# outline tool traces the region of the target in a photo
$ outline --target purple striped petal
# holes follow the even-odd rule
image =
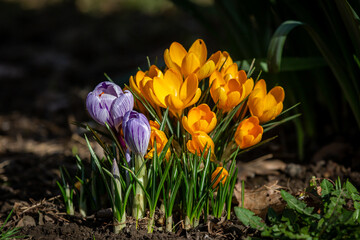
[[[145,155],[149,143],[151,131],[149,123],[146,117],[142,114],[135,111],[130,111],[125,114],[123,121],[123,130],[125,141],[127,145],[130,149],[132,151],[136,154],[140,154],[141,156]]]
[[[108,81],[104,81],[106,82],[102,82],[97,85],[94,90],[95,93],[99,94],[103,93],[115,96],[115,97],[119,97],[120,94],[123,93],[122,89],[116,84],[112,82]]]
[[[87,97],[86,102],[86,107],[91,117],[100,124],[105,125],[105,121],[109,124],[113,123],[110,117],[108,106],[108,101],[103,102],[100,98],[100,97],[96,95],[92,92],[90,92]]]
[[[106,122],[112,127],[114,127],[114,123],[112,118],[110,116],[110,109],[114,100],[118,98],[123,92],[119,86],[114,83],[110,82],[102,82],[97,85],[94,90],[88,94],[86,101],[86,107],[91,117],[100,124],[105,125]]]
[[[125,92],[120,94],[120,96],[113,101],[110,110],[110,115],[114,124],[114,126],[117,130],[120,125],[126,112],[133,110],[134,104],[134,100],[133,96],[130,91],[126,90]]]

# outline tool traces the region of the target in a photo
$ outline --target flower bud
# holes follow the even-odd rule
[[[217,119],[215,113],[211,111],[208,105],[206,104],[202,104],[197,107],[192,108],[189,112],[187,118],[185,115],[182,119],[182,122],[183,126],[190,134],[194,134],[197,131],[202,131],[206,133],[208,133],[212,131],[215,127],[217,122]]]
[[[212,183],[219,174],[221,175],[217,178],[217,179],[213,186],[213,189],[216,188],[220,181],[221,181],[222,184],[225,184],[225,182],[228,176],[228,172],[225,168],[221,167],[217,167],[213,173],[212,173],[211,177],[211,181]],[[221,174],[220,172],[221,170]]]
[[[151,131],[148,119],[144,115],[133,110],[126,113],[123,119],[123,123],[122,125],[123,129],[124,137],[126,144],[131,151],[138,155],[144,156],[146,152],[149,143],[150,135]]]
[[[111,106],[110,111],[110,116],[113,122],[114,128],[118,129],[121,123],[126,112],[133,110],[134,104],[134,98],[132,94],[129,90],[125,90],[125,92],[120,94],[119,97],[114,100]]]
[[[213,141],[205,132],[197,131],[199,132],[195,132],[192,136],[192,140],[189,140],[187,143],[187,147],[190,152],[194,154],[197,153],[200,157],[204,149],[206,145],[205,153],[205,157],[208,153],[209,148],[211,148],[211,152],[213,156],[215,146]]]
[[[258,82],[257,82],[252,93],[250,95],[248,100],[248,104],[250,112],[252,116],[256,116],[260,119],[260,123],[264,123],[272,120],[281,113],[283,107],[283,103],[285,95],[283,88],[279,86],[277,86],[272,89],[267,93],[265,81],[262,79]]]
[[[263,132],[263,128],[259,125],[259,120],[257,117],[253,116],[249,118],[242,121],[237,128],[236,132],[235,133],[235,140],[238,146],[242,149],[250,147],[260,142],[262,137]]]
[[[113,121],[110,116],[110,109],[112,104],[114,100],[120,96],[123,92],[119,86],[112,82],[106,81],[107,82],[102,82],[97,85],[93,91],[88,94],[86,101],[86,107],[91,117],[100,124],[105,125],[106,122],[111,126],[113,126]]]

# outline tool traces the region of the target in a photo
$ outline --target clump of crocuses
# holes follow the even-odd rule
[[[107,203],[111,202],[114,218],[114,231],[118,232],[126,226],[126,216],[131,215],[137,220],[148,219],[148,231],[152,232],[156,225],[167,225],[163,228],[169,232],[180,226],[189,229],[198,226],[201,221],[206,222],[210,213],[214,218],[231,217],[233,192],[237,179],[236,161],[240,158],[242,153],[263,143],[266,131],[295,117],[292,116],[276,121],[282,113],[285,94],[282,87],[277,86],[267,92],[265,80],[259,80],[251,78],[254,68],[250,68],[247,72],[239,67],[227,51],[217,51],[209,57],[204,40],[198,39],[186,50],[180,43],[174,42],[164,52],[165,69],[151,64],[148,70],[140,71],[130,77],[129,86],[125,86],[124,90],[111,81],[101,82],[87,95],[86,106],[91,117],[100,124],[105,126],[105,130],[86,126],[92,136],[104,150],[105,157],[99,159],[85,135],[91,155],[91,173],[87,176],[80,158],[77,159],[83,175],[77,178],[81,185],[79,196],[86,196],[94,211],[108,207]],[[158,221],[155,221],[155,212],[159,212]]]

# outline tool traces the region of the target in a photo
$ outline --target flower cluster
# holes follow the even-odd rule
[[[197,226],[202,216],[211,209],[213,216],[220,218],[226,212],[230,219],[232,194],[237,178],[236,159],[244,150],[260,144],[265,130],[280,123],[273,120],[283,111],[284,89],[278,85],[267,92],[266,81],[254,79],[250,76],[254,69],[242,70],[226,51],[218,51],[208,57],[207,48],[203,40],[197,39],[187,51],[180,43],[174,42],[164,52],[165,68],[150,64],[148,71],[139,71],[129,79],[129,84],[124,91],[117,85],[110,81],[100,83],[87,95],[86,106],[91,117],[98,123],[107,127],[111,143],[107,143],[99,136],[100,132],[87,126],[94,138],[105,151],[105,159],[99,160],[89,144],[93,169],[90,177],[86,178],[80,159],[78,165],[83,173],[81,185],[90,185],[92,206],[102,207],[99,195],[98,184],[94,176],[100,174],[112,206],[114,217],[114,228],[117,233],[126,225],[126,214],[130,214],[136,219],[143,218],[149,208],[149,232],[153,230],[155,209],[159,207],[164,210],[167,231],[173,231],[173,209],[176,204],[179,210],[174,217],[183,221],[186,229]],[[82,196],[80,202],[83,207],[86,202]]]

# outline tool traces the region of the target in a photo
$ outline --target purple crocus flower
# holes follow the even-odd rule
[[[113,102],[116,99],[123,93],[122,89],[114,83],[108,81],[102,82],[97,85],[93,91],[88,94],[86,101],[86,107],[88,111],[92,118],[100,124],[105,125],[106,121],[110,126],[114,126],[114,122],[110,116],[110,109]]]
[[[134,111],[128,111],[125,115],[123,119],[123,125],[122,123],[123,129],[124,137],[126,144],[130,149],[133,152],[138,155],[144,156],[147,150],[150,138],[151,131],[148,119],[144,115],[133,110]]]
[[[120,96],[114,100],[111,106],[110,111],[110,116],[113,122],[113,126],[117,129],[118,129],[121,123],[126,112],[133,110],[134,104],[134,98],[132,94],[129,90],[125,90],[125,92],[120,94]]]

